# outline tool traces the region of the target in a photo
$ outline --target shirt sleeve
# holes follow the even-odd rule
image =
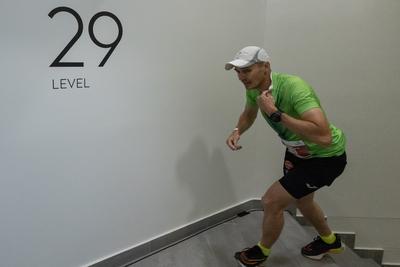
[[[309,110],[313,108],[321,108],[319,100],[314,91],[307,83],[302,80],[298,81],[296,81],[290,91],[291,93],[291,99],[293,106],[294,110],[300,115]]]

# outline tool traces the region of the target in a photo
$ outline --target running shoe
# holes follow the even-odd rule
[[[241,265],[241,266],[246,267],[262,267],[267,258],[262,252],[259,246],[257,245],[256,245],[251,248],[247,248],[239,252],[235,252],[235,257]]]
[[[329,253],[336,254],[343,252],[344,248],[339,235],[335,234],[336,238],[336,241],[332,244],[328,244],[323,241],[320,236],[319,236],[313,239],[315,240],[303,247],[301,251],[302,255],[308,258],[316,260],[320,260],[324,257],[323,256]]]

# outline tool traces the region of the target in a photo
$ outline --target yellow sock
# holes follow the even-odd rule
[[[334,233],[329,234],[331,235],[325,236],[321,236],[321,238],[325,243],[329,244],[333,244],[336,240],[336,235],[335,237]]]
[[[262,245],[260,241],[258,244],[258,245],[260,248],[262,252],[265,256],[269,256],[269,255],[271,251],[272,250]]]

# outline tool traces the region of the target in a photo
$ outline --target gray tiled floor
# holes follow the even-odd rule
[[[200,234],[157,253],[136,263],[128,267],[212,267],[238,266],[233,257],[234,252],[253,245],[259,241],[261,230],[262,212],[252,212],[249,215],[235,219],[208,230]],[[333,267],[339,267],[330,257],[326,257],[321,261],[314,261],[304,258],[300,253],[300,248],[307,243],[312,240],[313,236],[305,231],[289,214],[285,214],[285,226],[279,239],[273,247],[272,253],[267,262],[267,266],[294,267],[320,267],[324,266]]]

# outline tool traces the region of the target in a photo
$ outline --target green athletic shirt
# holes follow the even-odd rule
[[[285,113],[294,118],[299,119],[301,114],[313,108],[322,108],[319,100],[312,87],[299,77],[281,73],[271,72],[272,81],[271,92],[276,106],[281,112]],[[280,122],[276,123],[269,119],[265,112],[261,112],[263,116],[268,123],[278,134],[282,140],[282,143],[287,146],[289,151],[295,154],[298,152],[297,156],[305,158],[316,157],[325,157],[338,156],[344,153],[346,140],[343,132],[338,128],[330,123],[330,128],[332,136],[332,144],[328,147],[322,147],[307,140],[303,140],[297,135],[282,125]],[[248,89],[246,92],[246,105],[253,106],[258,106],[256,100],[260,93],[257,89]]]

